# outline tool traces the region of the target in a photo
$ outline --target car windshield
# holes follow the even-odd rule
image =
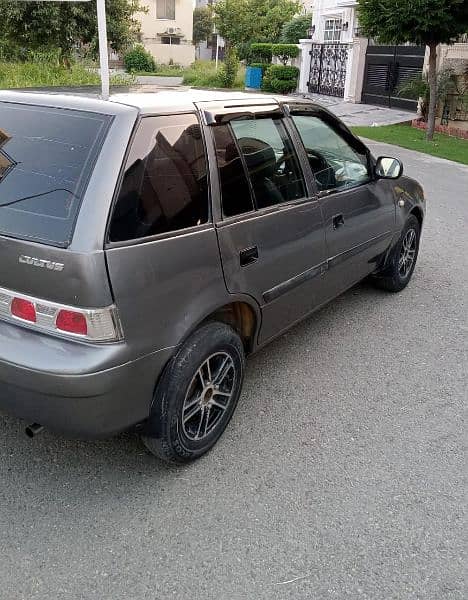
[[[0,235],[4,235],[62,247],[69,245],[82,199],[97,156],[106,134],[112,117],[95,113],[59,108],[44,107],[0,102]]]

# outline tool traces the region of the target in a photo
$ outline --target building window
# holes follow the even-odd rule
[[[161,38],[161,42],[162,44],[175,45],[180,45],[180,37],[168,36],[162,36]]]
[[[324,40],[326,42],[339,42],[341,38],[342,26],[342,19],[340,18],[325,19]]]
[[[157,15],[157,19],[164,19],[175,20],[175,0],[156,0]]]

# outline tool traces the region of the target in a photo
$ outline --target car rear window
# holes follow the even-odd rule
[[[43,107],[0,102],[0,234],[61,247],[67,247],[71,240],[76,219],[85,190],[96,159],[112,119],[109,115],[59,108]]]

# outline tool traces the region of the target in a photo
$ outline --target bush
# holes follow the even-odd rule
[[[285,66],[289,59],[295,58],[299,56],[300,51],[298,46],[294,44],[271,44],[272,52],[273,56],[277,57]]]
[[[251,49],[251,53],[250,60],[254,60],[257,62],[270,63],[272,59],[272,43],[252,43],[250,47]]]
[[[427,120],[428,107],[429,103],[429,85],[427,73],[420,73],[403,83],[397,90],[398,95],[416,100],[421,99],[420,106],[421,114],[424,120]],[[440,110],[440,106],[444,101],[448,93],[456,91],[456,76],[454,72],[451,68],[446,68],[439,71],[437,75],[437,94],[436,98],[437,102],[438,110]]]
[[[230,47],[226,52],[225,59],[223,65],[219,73],[219,78],[221,87],[226,88],[233,88],[239,68],[239,60],[235,48]]]
[[[156,65],[153,57],[143,46],[138,45],[125,54],[123,60],[125,67],[128,72],[154,72],[156,69]]]
[[[274,78],[285,80],[297,80],[300,72],[299,68],[293,66],[275,65],[271,65],[268,69],[268,75]]]
[[[263,78],[262,87],[263,91],[281,94],[286,94],[296,90],[299,73],[299,69],[291,66],[275,65],[271,65],[266,71]]]
[[[183,78],[183,84],[197,87],[210,88],[219,88],[224,87],[221,77],[223,70],[221,66],[217,72],[214,61],[197,60],[185,70]],[[240,69],[232,86],[238,88],[243,88],[244,83],[243,80],[244,74],[243,69]]]
[[[271,63],[273,56],[278,58],[285,66],[289,59],[296,58],[299,54],[300,51],[298,46],[294,44],[282,44],[260,43],[252,43],[251,48],[250,55],[248,59],[249,62],[266,63],[266,64]]]
[[[273,78],[265,77],[262,84],[262,90],[268,92],[279,94],[287,94],[296,90],[297,82],[292,80],[284,80]]]

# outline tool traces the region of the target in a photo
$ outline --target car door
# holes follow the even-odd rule
[[[257,112],[246,107],[233,113],[222,107],[210,107],[214,113],[208,120],[216,157],[221,209],[219,216],[215,221],[226,284],[230,293],[246,293],[254,297],[262,309],[262,322],[258,342],[264,342],[288,327],[322,302],[321,276],[325,267],[326,252],[322,213],[316,195],[311,194],[310,183],[305,180],[302,167],[307,165],[298,158],[283,114],[277,104]]]
[[[313,173],[319,194],[324,219],[327,251],[327,288],[331,295],[336,295],[373,271],[387,250],[395,231],[395,201],[390,187],[373,177],[370,153],[366,146],[329,112],[317,107],[297,104],[289,106],[291,118],[304,145],[310,167]]]

